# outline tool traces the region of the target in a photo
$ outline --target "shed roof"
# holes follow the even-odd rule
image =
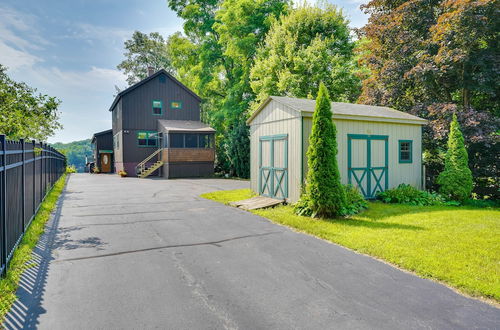
[[[199,121],[174,120],[158,120],[159,124],[168,132],[215,132],[215,130],[206,124]]]
[[[201,102],[201,98],[178,80],[166,71],[166,70],[162,69],[155,73],[122,91],[118,93],[108,111],[112,111],[115,106],[123,95],[124,95],[139,87],[162,74],[166,75],[169,78],[186,91],[199,101]]]
[[[369,118],[378,119],[389,119],[403,121],[407,121],[415,123],[425,124],[426,120],[410,114],[387,107],[382,106],[378,106],[358,104],[335,102],[331,103],[333,115],[341,118],[345,116],[345,118],[352,117],[352,119],[360,119],[362,117],[369,121]],[[272,100],[276,101],[287,106],[292,109],[302,114],[313,113],[315,109],[315,100],[299,98],[271,96],[263,102],[247,121],[249,124],[267,104]]]

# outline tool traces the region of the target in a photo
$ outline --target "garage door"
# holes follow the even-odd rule
[[[353,185],[359,188],[366,198],[374,198],[379,191],[385,191],[388,187],[388,136],[376,135],[360,135],[350,134],[348,137],[348,182]]]
[[[263,136],[259,138],[259,194],[265,196],[280,199],[288,198],[288,134],[281,134],[283,135]]]

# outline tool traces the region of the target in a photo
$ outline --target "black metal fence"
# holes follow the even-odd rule
[[[15,141],[7,140],[4,135],[0,135],[0,275],[4,274],[15,249],[21,240],[24,234],[49,190],[65,171],[66,161],[65,156],[46,144],[33,141],[28,142],[23,140]]]

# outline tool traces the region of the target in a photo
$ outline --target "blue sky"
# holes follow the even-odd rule
[[[116,85],[123,89],[127,84],[124,77],[116,68],[123,58],[123,44],[135,30],[148,33],[155,31],[162,33],[165,37],[176,31],[182,31],[182,21],[168,8],[166,0],[86,0],[73,0],[69,1],[55,0],[3,0],[0,4],[0,64],[8,67],[8,73],[13,79],[25,82],[45,94],[58,97],[62,101],[61,110],[61,121],[64,126],[48,142],[67,142],[89,138],[95,132],[111,128],[111,116],[108,109],[113,99]],[[343,8],[350,20],[353,27],[362,27],[368,18],[358,8],[365,0],[331,0],[330,2]]]

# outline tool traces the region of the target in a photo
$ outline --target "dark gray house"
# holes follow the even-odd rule
[[[136,176],[145,177],[151,175],[161,175],[167,178],[197,176],[208,176],[213,174],[215,155],[214,137],[215,131],[200,121],[200,105],[201,99],[193,92],[164,70],[154,73],[150,72],[148,77],[132,86],[120,92],[116,97],[109,110],[112,114],[113,154],[115,171],[125,170],[129,176]]]
[[[111,129],[105,131],[99,132],[94,134],[91,141],[93,152],[93,157],[95,162],[95,166],[98,167],[100,172],[105,173],[110,173],[114,171],[113,162],[113,134]]]

